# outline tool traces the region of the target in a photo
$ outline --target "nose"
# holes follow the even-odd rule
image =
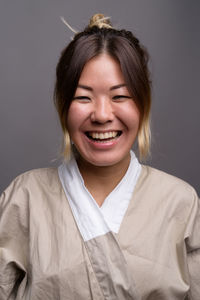
[[[96,122],[102,124],[113,121],[113,119],[114,117],[112,104],[109,99],[101,98],[103,99],[98,99],[95,103],[93,107],[93,110],[91,114],[91,120],[92,122]]]

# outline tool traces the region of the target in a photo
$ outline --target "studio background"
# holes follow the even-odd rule
[[[115,27],[130,29],[148,49],[151,58],[150,63],[153,84],[152,131],[152,154],[147,163],[157,168],[179,177],[192,184],[200,195],[200,157],[199,153],[200,145],[200,99],[199,95],[200,73],[200,1],[178,0],[103,0],[99,1],[83,0],[66,1],[62,0],[20,0],[16,1],[0,0],[0,34],[1,38],[0,65],[0,176],[0,193],[19,174],[31,169],[59,165],[58,160],[62,138],[62,134],[53,103],[53,93],[55,78],[55,69],[61,51],[69,42],[73,34],[60,20],[61,15],[76,29],[81,30],[88,24],[88,20],[94,13],[101,12],[112,17],[111,21]]]

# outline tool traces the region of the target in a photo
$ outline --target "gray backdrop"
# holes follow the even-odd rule
[[[188,0],[103,0],[99,1],[87,0],[75,0],[71,1],[57,0],[19,0],[15,1],[1,0],[0,5],[0,33],[1,41],[0,64],[0,89],[1,93],[0,120],[0,167],[1,173],[0,188],[1,192],[15,176],[27,170],[34,168],[57,165],[60,150],[61,132],[53,104],[53,89],[55,78],[55,69],[61,49],[69,42],[72,34],[58,18],[63,15],[71,25],[78,29],[82,29],[87,23],[90,16],[98,11],[112,17],[113,24],[119,28],[124,27],[133,31],[148,48],[151,56],[150,66],[152,71],[153,89],[153,101],[152,124],[153,137],[152,156],[147,162],[153,166],[182,178],[192,184],[200,194],[199,178],[200,174],[199,168],[200,124],[199,118],[200,108],[199,94],[200,76],[200,0]]]

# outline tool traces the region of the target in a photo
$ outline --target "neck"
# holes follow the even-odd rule
[[[86,187],[96,201],[99,206],[101,206],[106,198],[118,184],[121,180],[125,174],[128,168],[130,161],[130,154],[120,162],[114,165],[110,166],[96,166],[89,163],[80,157],[77,161],[79,169],[84,181]]]

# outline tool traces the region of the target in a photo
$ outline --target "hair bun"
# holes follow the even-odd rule
[[[90,22],[88,26],[88,27],[92,28],[90,27],[97,26],[99,28],[112,28],[111,22],[110,21],[110,17],[106,17],[102,14],[96,14],[91,17]]]

